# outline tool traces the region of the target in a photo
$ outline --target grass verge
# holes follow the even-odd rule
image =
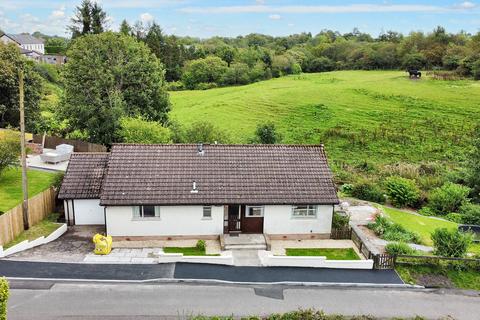
[[[402,266],[396,266],[396,270],[405,283],[416,284],[428,287],[445,287],[449,288],[453,287],[461,289],[465,289],[480,290],[480,272],[473,270],[457,270],[431,266]]]
[[[9,168],[0,174],[0,212],[5,212],[20,204],[22,200],[21,175],[21,168]],[[27,170],[28,184],[28,192],[29,198],[37,194],[51,186],[55,178],[55,174],[47,172],[35,170]]]
[[[286,256],[324,256],[330,260],[360,260],[360,258],[352,248],[286,248]]]
[[[163,250],[166,253],[181,253],[186,256],[219,256],[219,254],[206,254],[206,250],[199,249],[196,247],[164,247]]]
[[[47,236],[57,229],[61,224],[56,222],[58,218],[58,213],[53,213],[35,225],[30,227],[29,230],[23,232],[19,235],[12,241],[8,243],[4,246],[4,250],[5,249],[9,248],[25,240],[31,241],[36,239],[42,236]]]

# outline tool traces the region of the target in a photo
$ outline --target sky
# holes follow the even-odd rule
[[[97,0],[107,13],[109,29],[117,30],[123,18],[132,24],[139,20],[148,23],[154,21],[160,24],[166,33],[182,36],[186,35],[203,38],[214,36],[235,36],[253,33],[260,33],[278,36],[304,32],[315,34],[324,29],[336,30],[343,33],[351,31],[356,27],[361,31],[376,36],[382,32],[390,30],[406,33],[413,31],[430,31],[439,24],[451,32],[466,31],[472,33],[480,32],[480,5],[473,1],[432,0],[374,1],[369,0],[351,1],[277,0],[134,0]],[[0,29],[8,33],[14,33],[39,31],[46,34],[68,36],[66,29],[75,8],[82,1],[42,0],[0,0]]]

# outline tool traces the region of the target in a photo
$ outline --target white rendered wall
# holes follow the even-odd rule
[[[105,218],[104,211],[103,207],[99,205],[99,199],[81,199],[83,200],[75,199],[74,202],[75,225],[101,225],[105,224]]]
[[[327,234],[331,232],[331,227],[333,211],[333,205],[317,205],[317,214],[315,218],[292,218],[292,205],[266,205],[264,209],[264,234],[308,234],[312,233],[323,234]]]
[[[133,218],[132,207],[128,206],[108,206],[106,209],[107,233],[112,236],[167,236],[210,235],[219,235],[223,233],[223,224],[224,210],[223,206],[212,206],[211,218],[203,218],[203,206],[160,206],[160,218]]]

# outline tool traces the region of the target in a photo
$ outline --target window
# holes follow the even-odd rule
[[[210,206],[204,206],[203,209],[203,218],[206,219],[211,219],[212,215],[212,207]]]
[[[145,205],[143,206],[134,206],[133,209],[133,217],[136,218],[159,218],[160,216],[160,208],[159,206]]]
[[[292,207],[292,217],[295,218],[315,218],[317,213],[317,206],[313,205],[298,205]]]
[[[261,206],[247,206],[246,208],[246,212],[245,216],[248,217],[263,217],[263,209],[265,209]]]

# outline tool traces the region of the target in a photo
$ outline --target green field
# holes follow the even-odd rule
[[[11,168],[4,171],[0,176],[0,212],[4,212],[14,207],[22,202],[22,195],[21,172],[21,168]],[[37,194],[51,186],[55,178],[55,174],[47,172],[32,170],[28,170],[27,174],[28,178],[28,188],[29,198]]]
[[[184,125],[200,120],[211,122],[229,133],[232,143],[246,143],[253,135],[257,124],[267,121],[274,121],[282,134],[284,143],[324,143],[333,164],[355,163],[367,160],[375,164],[440,160],[451,163],[457,163],[463,159],[470,143],[470,134],[474,125],[480,121],[478,106],[480,99],[480,82],[467,80],[457,81],[443,81],[424,78],[420,80],[410,80],[402,71],[337,71],[325,73],[289,76],[244,86],[214,89],[203,91],[191,91],[171,92],[172,110],[170,116]]]

